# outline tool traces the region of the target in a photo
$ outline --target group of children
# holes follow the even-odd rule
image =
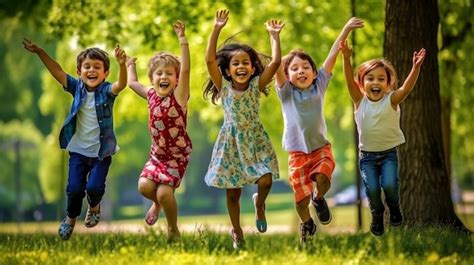
[[[397,77],[392,65],[386,59],[376,59],[363,63],[357,70],[354,78],[350,60],[352,51],[346,40],[351,31],[365,26],[360,18],[350,18],[333,44],[322,66],[318,70],[311,56],[302,50],[293,50],[282,58],[280,44],[280,33],[285,24],[272,18],[265,23],[271,42],[271,60],[267,65],[262,62],[257,51],[248,45],[237,43],[226,44],[217,51],[217,40],[229,17],[229,10],[217,10],[206,53],[206,63],[210,78],[203,93],[214,105],[220,98],[224,111],[224,120],[213,149],[208,171],[204,178],[206,185],[226,190],[227,207],[232,227],[230,232],[234,249],[240,249],[245,241],[240,222],[240,199],[243,186],[257,184],[258,190],[252,197],[255,209],[255,226],[263,234],[267,229],[265,202],[274,180],[279,178],[278,161],[270,139],[259,118],[260,93],[268,95],[268,86],[275,77],[275,88],[282,107],[284,122],[283,146],[289,155],[289,182],[294,192],[295,207],[300,219],[301,243],[306,242],[316,231],[316,223],[311,217],[308,206],[314,206],[320,224],[331,223],[332,216],[324,197],[330,186],[335,163],[330,142],[327,137],[324,115],[324,98],[339,51],[343,56],[343,67],[348,89],[355,107],[354,114],[359,134],[359,161],[361,174],[369,201],[372,218],[370,229],[374,235],[382,235],[384,231],[383,215],[385,210],[381,195],[383,189],[390,216],[390,225],[397,226],[403,222],[399,199],[397,147],[405,141],[400,125],[400,104],[414,87],[425,56],[425,49],[413,53],[413,67],[402,86],[397,90]],[[192,149],[192,143],[186,129],[187,119],[187,104],[190,97],[190,53],[183,22],[177,21],[173,26],[181,47],[181,58],[167,52],[158,52],[148,62],[148,75],[151,86],[138,82],[135,64],[136,58],[129,58],[118,45],[115,49],[115,57],[119,65],[118,82],[107,83],[110,62],[107,53],[97,48],[86,49],[77,56],[77,78],[65,73],[61,66],[41,48],[26,38],[23,42],[25,49],[37,55],[52,75],[73,97],[72,108],[60,132],[60,147],[69,150],[69,173],[67,187],[67,214],[60,224],[58,234],[65,241],[72,235],[77,218],[81,212],[83,198],[87,197],[89,206],[85,218],[85,227],[94,227],[100,222],[100,202],[105,190],[105,183],[112,156],[119,148],[113,130],[113,105],[115,98],[127,85],[137,94],[148,101],[149,112],[150,154],[138,180],[138,192],[153,202],[145,217],[146,224],[153,225],[163,209],[168,225],[168,241],[173,242],[179,239],[180,233],[177,224],[177,205],[174,193],[183,180]]]

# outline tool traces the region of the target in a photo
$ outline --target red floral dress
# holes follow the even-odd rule
[[[173,93],[170,96],[164,97],[157,95],[155,89],[150,89],[147,95],[149,114],[149,127],[151,139],[151,147],[149,159],[141,172],[140,177],[145,177],[159,184],[165,184],[177,188],[180,184],[183,178],[188,164],[192,146],[191,140],[188,135],[186,130],[187,118],[187,110],[179,105]]]

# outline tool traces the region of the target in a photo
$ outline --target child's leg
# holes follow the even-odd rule
[[[69,168],[68,183],[66,188],[67,198],[67,216],[65,222],[74,225],[76,220],[76,217],[80,215],[82,208],[82,201],[85,196],[85,192],[87,176],[90,170],[90,166],[87,164],[86,157],[76,153],[71,152],[69,160]]]
[[[381,172],[378,163],[378,155],[365,152],[361,152],[360,157],[359,164],[361,176],[364,184],[367,197],[369,201],[369,205],[372,217],[372,221],[370,226],[370,230],[373,234],[378,236],[383,234],[384,232],[383,214],[385,209],[383,203],[381,199],[381,193],[380,176]]]
[[[90,173],[89,178],[86,185],[87,198],[90,206],[90,210],[94,212],[98,212],[100,208],[100,202],[105,192],[105,186],[106,179],[111,162],[111,156],[106,157],[102,160],[95,158],[87,158],[92,166]]]
[[[227,189],[226,192],[227,207],[234,233],[235,233],[242,238],[243,237],[243,233],[240,224],[240,200],[242,189],[240,188],[236,188],[238,189]]]
[[[400,207],[399,183],[398,166],[397,151],[395,150],[386,154],[382,162],[381,185],[385,195],[385,200],[389,209],[390,215],[390,222],[392,226],[397,226],[402,224],[403,218]]]
[[[298,202],[295,202],[295,207],[298,214],[298,215],[303,223],[307,222],[311,217],[310,214],[308,206],[310,201],[310,196],[305,197],[305,198]]]
[[[315,197],[318,198],[322,198],[326,194],[329,189],[331,185],[331,183],[328,177],[323,174],[319,173],[310,178],[316,180],[316,184]]]
[[[167,220],[168,226],[168,241],[173,241],[179,238],[180,234],[177,224],[177,210],[178,212],[176,200],[174,194],[174,188],[170,186],[166,185],[159,185],[156,191],[156,197],[158,201],[159,205],[161,205],[164,211]]]
[[[156,193],[157,187],[156,183],[151,180],[144,177],[140,177],[138,181],[138,189],[141,194],[146,198],[152,201],[153,202],[148,211],[146,215],[145,220],[148,225],[153,225],[158,219],[161,210],[161,206],[158,201],[157,199],[157,195]]]
[[[261,177],[257,182],[258,187],[258,191],[257,193],[258,195],[256,200],[257,216],[258,219],[261,220],[265,219],[265,209],[264,207],[266,199],[271,189],[272,185],[272,175],[269,173]]]

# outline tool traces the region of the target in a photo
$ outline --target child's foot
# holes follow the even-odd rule
[[[300,224],[300,229],[301,233],[300,244],[302,244],[302,245],[308,241],[308,239],[312,237],[315,233],[317,229],[317,227],[312,218],[311,217],[305,222]]]
[[[313,191],[311,194],[311,204],[315,207],[317,216],[321,224],[326,225],[330,223],[332,219],[332,216],[327,204],[326,199],[325,201],[324,197],[318,198],[315,197]]]
[[[150,225],[150,226],[154,225],[157,221],[159,217],[160,211],[161,206],[160,208],[154,201],[147,213],[145,219],[146,224]]]
[[[242,230],[239,232],[241,232],[240,234],[235,232],[234,229],[231,229],[230,234],[232,238],[233,244],[233,246],[234,250],[238,250],[242,248],[244,244],[243,233],[242,235]]]
[[[100,204],[99,204],[92,208],[89,205],[85,218],[85,225],[87,228],[91,228],[96,226],[99,223],[100,219]]]
[[[75,224],[76,218],[72,219],[66,216],[61,222],[60,225],[58,229],[58,233],[61,239],[64,240],[68,240],[71,236],[73,232]]]
[[[169,231],[168,230],[168,234],[167,243],[170,244],[176,243],[180,241],[180,232],[178,231],[173,232]]]
[[[266,232],[267,228],[267,224],[265,216],[265,204],[260,208],[257,207],[257,202],[258,194],[256,193],[254,193],[252,197],[256,214],[256,226],[258,231],[262,233]]]
[[[370,227],[370,229],[371,233],[377,236],[380,236],[384,234],[384,224],[383,213],[381,214],[373,214],[372,217],[372,221]]]
[[[397,208],[390,208],[390,224],[395,227],[401,225],[403,222],[403,216],[401,212],[399,207],[395,207]]]

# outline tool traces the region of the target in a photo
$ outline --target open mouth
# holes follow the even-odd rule
[[[245,71],[237,71],[236,74],[239,78],[243,78],[243,77],[247,76],[247,72]]]
[[[97,80],[97,76],[87,76],[87,78],[89,81],[93,81],[92,82]]]
[[[301,76],[296,79],[300,82],[304,82],[308,79],[306,77],[302,76]]]
[[[376,96],[380,94],[381,92],[381,88],[377,87],[372,87],[374,88],[370,88],[372,89],[370,90],[372,94]]]
[[[168,82],[163,82],[159,84],[160,88],[166,89],[164,88],[166,88],[170,85],[169,84]]]

